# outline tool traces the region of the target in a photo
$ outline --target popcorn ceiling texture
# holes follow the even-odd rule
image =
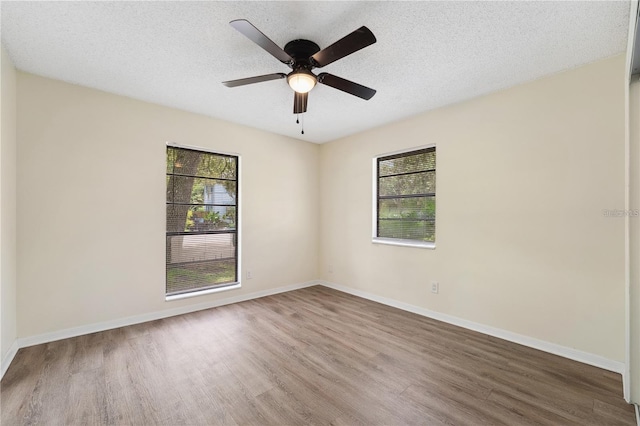
[[[626,47],[629,6],[628,2],[573,2],[1,2],[2,42],[16,66],[20,70],[158,104],[174,107],[317,143],[326,142],[429,110],[516,85],[624,52]],[[372,100],[365,101],[320,84],[309,95],[309,111],[304,115],[305,135],[301,135],[292,112],[294,94],[283,79],[231,89],[223,86],[222,81],[278,72],[288,72],[288,68],[228,25],[229,21],[245,17],[281,47],[292,39],[305,38],[325,47],[364,24],[370,28],[379,42],[320,70],[379,90]]]

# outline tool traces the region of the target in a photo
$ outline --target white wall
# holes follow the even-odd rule
[[[439,110],[322,145],[320,163],[321,187],[321,275],[324,280],[467,320],[622,362],[625,358],[625,297],[624,218],[604,218],[603,209],[624,209],[624,56],[620,56]],[[372,158],[376,155],[432,143],[437,144],[437,211],[436,250],[371,244]],[[441,282],[438,296],[429,292],[431,280]]]
[[[18,307],[18,336],[22,338],[80,326],[166,310],[317,279],[318,237],[318,168],[319,146],[205,117],[36,76],[18,72]],[[170,302],[164,298],[165,266],[165,141],[241,154],[242,261],[244,270],[251,269],[254,279],[242,281],[242,289]]]
[[[16,289],[16,71],[5,49],[1,46],[1,95],[0,170],[0,317],[1,321],[0,356],[2,362],[2,372],[6,367],[6,362],[17,336]]]

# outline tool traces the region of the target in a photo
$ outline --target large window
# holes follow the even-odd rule
[[[237,235],[238,213],[238,157],[170,146],[167,148],[166,203],[166,295],[171,296],[234,285],[238,283],[238,240]]]
[[[436,152],[435,147],[421,149],[392,155],[378,157],[375,159],[376,175],[376,201],[374,242],[433,247],[435,242],[436,182]]]

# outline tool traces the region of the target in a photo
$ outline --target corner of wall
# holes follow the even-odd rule
[[[0,321],[0,371],[3,375],[17,351],[17,310],[16,297],[17,292],[16,275],[16,151],[16,70],[6,50],[1,45],[0,104],[1,127],[0,136]]]
[[[623,375],[624,397],[627,402],[638,404],[640,400],[640,332],[638,328],[640,314],[640,267],[631,259],[637,259],[640,251],[640,230],[637,213],[640,206],[640,188],[638,184],[640,165],[640,122],[637,117],[640,110],[640,83],[637,75],[631,76],[632,64],[635,48],[639,4],[638,0],[630,1],[629,23],[629,31],[627,45],[625,73],[625,209],[628,213],[625,217],[625,308],[626,312],[625,361],[625,370]],[[640,426],[640,417],[636,406],[637,421]]]
[[[18,349],[18,340],[16,339],[9,348],[6,354],[0,360],[0,378],[1,380],[8,369],[17,353]]]

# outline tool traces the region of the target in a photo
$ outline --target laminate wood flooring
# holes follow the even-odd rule
[[[317,286],[245,302],[21,349],[1,382],[1,425],[49,424],[54,425],[330,425],[467,425],[490,424],[519,425],[635,425],[634,409],[623,401],[621,375],[372,302],[324,287]]]

